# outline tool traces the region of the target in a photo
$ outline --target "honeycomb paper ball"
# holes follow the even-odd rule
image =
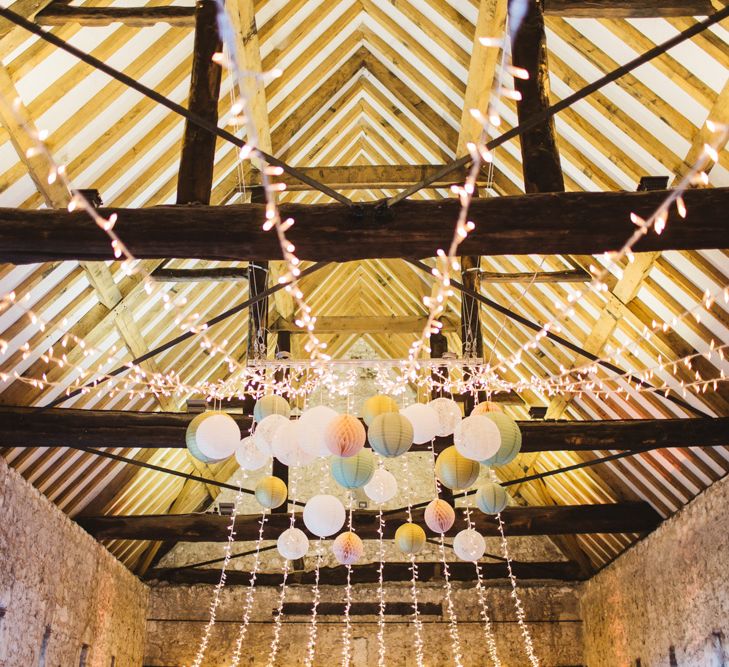
[[[355,455],[347,458],[337,457],[331,457],[330,467],[332,476],[339,485],[347,489],[354,489],[359,488],[367,484],[373,476],[375,471],[375,459],[374,454],[369,450],[363,449]]]
[[[485,415],[491,413],[503,413],[503,407],[498,403],[490,401],[485,401],[476,405],[471,412],[471,416],[476,415]]]
[[[299,421],[292,421],[288,420],[278,428],[273,436],[272,445],[272,451],[274,456],[283,464],[290,467],[295,467],[308,465],[316,459],[316,455],[303,448],[304,436],[303,430]]]
[[[365,400],[362,409],[362,416],[365,424],[369,427],[377,416],[386,413],[398,412],[399,408],[397,403],[392,397],[385,395],[375,395]]]
[[[235,451],[236,460],[242,469],[251,471],[258,470],[268,463],[269,457],[259,450],[255,444],[252,437],[249,436],[240,441],[239,447]]]
[[[303,445],[306,450],[318,456],[329,456],[330,453],[325,443],[325,433],[328,426],[338,415],[335,410],[327,406],[321,405],[305,410],[301,415],[298,421],[301,425],[304,435]]]
[[[441,452],[436,460],[435,473],[438,479],[443,485],[452,490],[465,489],[473,485],[478,477],[480,470],[480,464],[476,461],[466,458],[459,453],[454,446],[450,446]]]
[[[437,413],[438,427],[436,435],[442,437],[452,435],[456,427],[462,418],[460,407],[454,400],[445,397],[441,397],[429,401],[428,406]]]
[[[295,560],[303,557],[308,553],[309,545],[309,541],[305,533],[301,530],[297,528],[290,528],[281,533],[277,540],[277,550],[282,557],[288,560]]]
[[[478,489],[476,496],[476,502],[479,509],[485,514],[494,515],[498,514],[506,508],[509,503],[509,495],[504,487],[495,482],[487,481]]]
[[[378,468],[374,473],[371,479],[364,487],[364,492],[370,500],[379,504],[385,503],[392,499],[396,494],[398,489],[396,478],[388,471],[383,468]]]
[[[384,413],[375,418],[369,428],[368,439],[371,446],[376,452],[382,456],[390,458],[400,456],[409,450],[413,443],[414,429],[409,419],[400,413]]]
[[[338,498],[331,495],[323,494],[314,496],[306,503],[303,513],[303,520],[306,527],[311,533],[319,537],[328,537],[338,532],[344,524],[346,516],[345,508]]]
[[[273,509],[280,506],[286,501],[287,495],[287,485],[280,479],[273,476],[268,476],[263,478],[256,484],[255,491],[255,496],[260,505],[269,509]]]
[[[470,529],[466,529],[458,532],[453,541],[453,549],[457,557],[464,561],[473,562],[477,561],[484,555],[486,546],[484,538],[476,530]]]
[[[263,397],[258,400],[254,407],[254,417],[256,422],[260,422],[270,415],[281,415],[287,419],[290,417],[291,409],[288,401],[279,395],[271,394]]]
[[[440,499],[435,499],[427,505],[424,514],[424,520],[429,529],[435,533],[440,534],[447,532],[454,525],[455,519],[455,512],[452,506],[444,500]]]
[[[231,457],[239,445],[241,438],[240,430],[234,419],[228,414],[218,411],[209,411],[197,415],[188,425],[186,432],[186,443],[189,451],[195,458],[206,463],[221,461]]]
[[[325,443],[330,453],[342,457],[349,457],[354,455],[363,448],[366,440],[366,433],[364,427],[356,417],[344,414],[346,415],[339,415],[329,423],[325,432]]]
[[[522,443],[522,435],[518,424],[510,417],[503,413],[493,412],[483,416],[494,422],[499,430],[501,438],[501,444],[496,454],[482,461],[483,464],[494,467],[505,465],[514,460],[520,451]]]
[[[495,423],[486,416],[478,415],[464,418],[455,429],[453,437],[455,447],[462,456],[477,461],[481,461],[495,455],[498,451],[501,444],[501,436],[498,428]]]
[[[426,542],[426,535],[424,531],[419,525],[408,522],[401,525],[397,530],[395,534],[395,542],[399,550],[405,554],[417,554],[422,550]]]
[[[426,404],[415,403],[400,411],[412,424],[414,431],[413,441],[417,444],[422,444],[429,442],[435,438],[438,430],[438,417],[436,412]]]
[[[289,419],[281,415],[272,414],[265,418],[257,425],[253,435],[254,442],[261,452],[269,456],[273,456],[273,441],[276,431],[283,426],[289,423]]]
[[[332,551],[337,561],[343,565],[351,565],[357,562],[364,554],[364,545],[361,539],[353,532],[344,532],[336,537],[332,545]]]

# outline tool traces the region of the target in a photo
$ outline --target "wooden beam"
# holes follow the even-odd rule
[[[200,282],[204,281],[221,282],[227,282],[248,281],[248,272],[247,268],[225,267],[221,268],[191,269],[180,269],[158,268],[149,276],[154,280],[158,282]]]
[[[163,412],[143,412],[0,406],[0,446],[17,447],[104,447],[185,448],[185,430],[195,414]],[[523,437],[522,452],[549,451],[620,450],[642,451],[664,447],[713,447],[729,445],[729,417],[714,418],[583,421],[518,421]],[[250,429],[252,418],[239,414],[231,414],[244,432]],[[446,447],[447,439],[437,439],[438,448]]]
[[[632,533],[653,530],[661,521],[660,515],[647,503],[631,503],[561,506],[511,507],[501,513],[506,536],[614,533]],[[129,540],[174,540],[190,542],[227,542],[230,522],[229,517],[212,514],[182,514],[175,515],[96,516],[79,518],[78,523],[98,540],[118,539]],[[353,516],[353,528],[362,539],[377,539],[379,525],[376,511],[356,511]],[[260,526],[260,514],[238,516],[235,521],[236,539],[240,541],[257,540]],[[270,514],[263,531],[263,539],[276,539],[281,532],[290,526],[290,516],[286,514]],[[499,528],[495,517],[476,512],[472,514],[474,526],[483,536],[499,536]],[[388,515],[383,535],[387,539],[393,538],[397,527],[407,519],[406,509],[394,514]],[[466,527],[465,517],[459,516],[447,535],[452,536]],[[424,525],[423,508],[412,511],[413,522]],[[296,525],[306,532],[300,512],[296,517]]]
[[[482,283],[581,283],[590,282],[592,278],[588,272],[582,269],[574,269],[570,270],[538,272],[533,273],[529,272],[520,272],[508,273],[481,271],[479,275]]]
[[[345,333],[404,333],[408,334],[422,332],[428,318],[419,316],[386,316],[317,316],[316,325],[316,334]],[[275,332],[284,331],[294,334],[306,333],[305,331],[295,325],[292,321],[280,318],[273,323],[270,330]],[[442,318],[443,330],[453,332],[456,328],[456,323],[449,319]]]
[[[648,217],[669,194],[665,191],[650,192],[554,193],[479,199],[471,203],[469,215],[477,227],[461,245],[463,253],[477,255],[522,254],[598,254],[619,248],[635,229],[629,213]],[[433,256],[436,248],[447,246],[460,205],[457,199],[430,201],[404,201],[386,212],[375,204],[363,204],[355,209],[339,204],[282,204],[282,217],[293,217],[298,223],[287,232],[301,260],[310,261],[326,260],[339,262],[375,258],[416,258]],[[193,206],[164,206],[145,209],[102,209],[104,214],[118,213],[115,230],[137,258],[195,258],[217,260],[280,259],[280,248],[274,235],[260,229],[264,214],[263,204],[217,207]],[[0,209],[0,262],[19,264],[67,260],[109,260],[114,258],[108,238],[85,213],[54,210]],[[672,210],[662,235],[650,232],[635,245],[634,251],[706,249],[726,247],[729,221],[715,212],[729,208],[729,188],[688,190],[684,197],[688,210],[685,222]]]
[[[611,18],[615,19],[630,18],[705,16],[712,14],[714,10],[711,0],[544,0],[544,12],[548,15],[567,17],[602,18]]]
[[[36,23],[47,26],[56,26],[77,23],[86,27],[100,27],[119,22],[131,27],[144,27],[162,23],[177,27],[195,27],[195,7],[169,6],[110,7],[72,6],[61,1],[52,3],[44,9],[36,14],[35,19]]]

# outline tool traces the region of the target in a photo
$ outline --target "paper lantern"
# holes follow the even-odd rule
[[[277,540],[277,549],[280,555],[287,560],[295,560],[303,557],[308,553],[309,545],[309,541],[306,535],[302,530],[295,528],[289,528],[281,534]]]
[[[342,457],[349,457],[354,455],[361,450],[364,446],[366,438],[366,433],[364,428],[358,419],[353,415],[339,415],[330,422],[325,432],[325,443],[330,453]]]
[[[253,434],[254,442],[261,452],[269,456],[273,456],[273,439],[277,430],[290,421],[282,415],[273,414],[263,419],[257,426]]]
[[[271,415],[281,415],[287,419],[290,417],[291,409],[287,400],[278,395],[272,394],[263,397],[258,400],[254,407],[254,417],[255,421],[260,423],[267,417]]]
[[[234,419],[226,413],[217,411],[208,411],[196,416],[188,425],[186,433],[186,444],[191,454],[197,459],[207,463],[225,460],[234,454],[240,443],[241,437],[240,430]]]
[[[384,413],[375,418],[369,428],[368,435],[368,440],[372,448],[383,457],[397,457],[408,451],[413,444],[414,430],[412,425],[408,418],[399,413]]]
[[[455,429],[453,438],[455,447],[462,456],[477,461],[481,461],[495,455],[498,451],[501,444],[501,438],[499,430],[495,423],[486,416],[477,415],[467,417],[461,421]]]
[[[201,423],[213,416],[214,413],[210,412],[205,412],[195,416],[190,422],[186,430],[186,446],[191,455],[196,459],[204,463],[214,463],[215,460],[203,455],[197,444],[197,432]]]
[[[303,440],[303,448],[317,456],[329,456],[330,453],[325,443],[325,435],[326,429],[333,419],[337,417],[338,413],[333,409],[327,406],[320,405],[306,410],[301,414],[299,421],[304,435]]]
[[[453,541],[453,549],[457,557],[464,561],[473,562],[477,561],[484,555],[486,547],[485,540],[476,530],[470,529],[466,529],[458,532]]]
[[[375,471],[375,459],[373,453],[369,450],[363,449],[355,455],[347,458],[337,457],[331,457],[330,467],[332,476],[339,485],[347,489],[354,489],[362,487],[370,481]]]
[[[508,464],[515,459],[521,448],[522,442],[522,435],[518,424],[510,417],[504,413],[492,412],[484,416],[494,422],[499,430],[501,438],[501,444],[498,451],[489,458],[482,461],[483,464],[494,467]]]
[[[235,456],[238,463],[242,469],[252,471],[260,469],[269,462],[269,457],[259,450],[251,436],[249,436],[240,441],[239,447],[235,450]]]
[[[337,561],[343,565],[351,565],[357,562],[362,556],[364,552],[364,545],[361,539],[353,532],[345,532],[337,536],[332,545],[332,551]]]
[[[503,413],[503,407],[498,403],[490,401],[485,401],[476,405],[471,412],[471,416],[478,415],[484,415],[496,412],[497,413]]]
[[[445,486],[450,489],[455,490],[468,488],[475,482],[478,477],[480,469],[479,463],[475,461],[464,457],[458,452],[454,446],[450,446],[441,452],[436,460],[435,469],[435,473],[439,481]]]
[[[281,506],[286,501],[287,495],[287,485],[280,479],[273,476],[268,476],[263,478],[256,484],[255,490],[255,496],[260,505],[266,508],[271,509]]]
[[[429,529],[438,534],[446,533],[453,525],[455,521],[455,512],[452,506],[444,500],[440,499],[435,499],[427,505],[424,514],[424,520]]]
[[[376,395],[365,400],[362,409],[362,416],[366,425],[369,427],[377,416],[386,413],[396,413],[399,409],[397,402],[392,397],[385,395]]]
[[[478,507],[484,514],[497,515],[509,505],[509,496],[505,488],[496,482],[486,481],[478,490],[476,497],[476,502]]]
[[[417,444],[423,444],[434,439],[438,430],[438,417],[436,412],[426,404],[415,403],[400,411],[413,425],[414,433],[413,441]]]
[[[372,477],[369,482],[365,485],[363,490],[369,499],[379,504],[386,503],[394,497],[398,489],[397,482],[393,474],[383,468],[375,470]]]
[[[425,532],[419,525],[408,522],[399,526],[395,534],[395,542],[399,550],[405,554],[417,554],[422,550],[426,542],[426,536]]]
[[[340,530],[344,524],[346,516],[345,509],[341,502],[335,496],[324,494],[314,496],[306,503],[303,513],[303,520],[306,527],[311,533],[319,537],[327,537],[336,533]]]
[[[462,418],[460,407],[454,400],[444,397],[440,397],[430,401],[428,405],[436,414],[438,422],[438,428],[435,435],[442,437],[452,435],[456,427]]]
[[[303,433],[299,422],[287,420],[286,423],[281,425],[275,432],[272,442],[272,451],[274,456],[283,464],[290,467],[304,466],[309,464],[316,459],[316,455],[303,448]]]

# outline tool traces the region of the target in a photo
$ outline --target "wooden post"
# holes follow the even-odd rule
[[[430,354],[431,358],[443,358],[448,351],[448,341],[445,335],[440,333],[430,335]],[[454,502],[453,491],[441,485],[440,490],[440,497],[445,500],[450,504],[454,506]],[[437,370],[433,369],[432,374],[440,373],[441,374],[449,372],[447,367],[441,367]],[[435,388],[432,391],[432,398],[436,398],[442,395],[443,391]]]
[[[464,291],[461,295],[461,352],[463,358],[483,358],[483,338],[481,333],[480,312],[480,303],[469,294]],[[461,279],[464,286],[476,293],[480,293],[480,256],[461,256]],[[474,397],[466,393],[465,398],[464,410],[466,415],[470,414],[474,406]]]

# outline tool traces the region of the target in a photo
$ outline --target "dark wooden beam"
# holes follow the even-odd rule
[[[195,413],[143,412],[0,406],[0,447],[98,447],[180,448],[185,447],[185,431]],[[664,447],[713,447],[729,445],[729,417],[714,418],[583,421],[518,421],[523,437],[522,452],[617,450],[640,451]],[[251,417],[232,413],[244,433],[250,429]],[[451,443],[445,437],[435,440],[438,451]]]
[[[218,122],[218,103],[221,81],[221,67],[213,61],[213,55],[222,51],[222,43],[218,34],[217,23],[217,9],[214,0],[198,0],[195,11],[195,35],[188,110],[216,126]],[[215,157],[216,136],[192,122],[187,118],[185,124],[181,156],[178,175],[177,194],[177,204],[209,204],[212,186]]]
[[[227,282],[248,281],[248,268],[223,267],[221,268],[193,269],[181,269],[159,268],[154,271],[150,277],[157,282],[200,282],[204,281],[221,282]]]
[[[480,282],[485,283],[581,283],[590,282],[592,278],[588,272],[582,269],[572,269],[570,270],[539,272],[516,272],[504,273],[498,272],[480,271]]]
[[[142,7],[105,7],[73,6],[61,1],[50,4],[35,16],[36,23],[47,26],[66,25],[70,23],[77,23],[84,26],[106,26],[112,23],[119,22],[131,27],[144,27],[153,25],[157,23],[165,23],[178,27],[193,27],[195,23],[195,8],[178,6]]]
[[[642,18],[659,17],[663,18],[676,17],[707,16],[715,11],[710,0],[544,0],[544,12],[548,15],[568,17],[601,18]]]
[[[660,515],[647,503],[621,503],[593,505],[510,507],[501,514],[507,536],[607,533],[635,533],[653,530],[661,521]],[[96,516],[79,518],[78,523],[97,539],[154,540],[171,540],[194,542],[227,542],[230,517],[213,514],[182,514],[175,515]],[[377,511],[356,511],[353,516],[354,529],[362,539],[377,539],[379,525]],[[236,540],[248,541],[257,539],[260,527],[260,514],[237,516],[235,523]],[[290,516],[286,514],[270,514],[263,533],[265,539],[274,539],[290,525]],[[499,536],[497,518],[476,512],[472,514],[474,526],[484,536]],[[399,524],[407,520],[406,509],[388,516],[384,530],[385,538],[392,539]],[[465,517],[459,516],[447,535],[452,536],[466,527]],[[423,517],[424,510],[420,508],[412,511],[414,522],[425,525]],[[295,524],[306,532],[300,513]]]
[[[619,248],[635,229],[630,213],[648,217],[668,195],[667,191],[648,192],[552,193],[478,199],[472,202],[468,216],[477,226],[460,247],[464,255],[533,254],[598,254]],[[298,223],[287,232],[301,260],[347,261],[377,258],[417,258],[433,256],[436,249],[448,245],[460,206],[458,200],[404,201],[386,212],[376,205],[364,204],[355,211],[341,204],[281,204],[282,217],[293,217]],[[220,207],[192,206],[164,206],[141,209],[99,209],[103,214],[118,213],[115,231],[137,258],[195,258],[215,260],[281,259],[281,252],[275,234],[263,231],[264,204]],[[0,262],[18,264],[70,260],[110,260],[114,257],[108,237],[85,213],[54,210],[0,209]],[[692,189],[684,194],[688,212],[684,221],[672,210],[663,234],[648,233],[633,249],[639,251],[706,249],[727,247],[729,220],[716,212],[729,208],[729,188]]]

